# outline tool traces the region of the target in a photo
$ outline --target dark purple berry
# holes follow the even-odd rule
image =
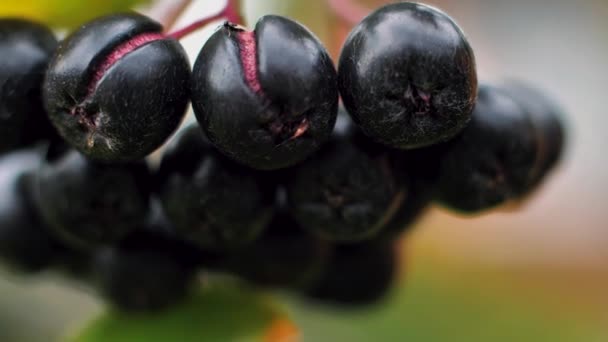
[[[198,120],[211,142],[222,152],[237,161],[257,169],[278,169],[298,163],[315,151],[329,137],[335,122],[338,104],[337,75],[331,59],[325,49],[314,35],[298,23],[279,16],[264,16],[257,23],[253,32],[231,24],[224,24],[204,45],[194,65],[192,83],[192,97],[193,107]]]
[[[47,64],[57,45],[57,41],[50,29],[40,24],[22,19],[12,19],[6,18],[0,20],[0,153],[22,146],[31,142],[53,138],[56,134],[44,110],[41,93],[43,79]]]
[[[563,155],[567,140],[565,122],[565,115],[557,102],[539,89],[525,83],[518,81],[509,81],[502,88],[511,96],[513,100],[521,105],[527,112],[530,117],[537,136],[537,144],[538,154],[536,163],[530,177],[530,190],[534,189],[544,180],[546,175],[558,164]]]
[[[416,148],[433,144],[450,139],[460,131],[470,119],[475,100],[477,85],[475,62],[473,52],[461,30],[451,18],[437,9],[421,4],[403,2],[384,6],[365,18],[349,35],[341,53],[339,68],[339,88],[346,108],[364,132],[375,140],[396,148]]]
[[[36,178],[36,184],[33,189],[38,207],[46,223],[65,241],[71,245],[82,247],[115,243],[143,222],[149,210],[150,173],[145,162],[139,162],[123,164],[104,164],[92,161],[74,150],[58,156],[49,156],[47,162],[41,167]]]
[[[406,195],[406,186],[401,180],[400,173],[393,164],[386,149],[377,150],[370,141],[358,142],[355,126],[343,121],[348,119],[341,116],[338,122],[336,131],[331,141],[309,160],[289,171],[289,178],[286,185],[289,207],[298,225],[324,239],[343,242],[352,242],[370,238],[380,230],[393,216]]]
[[[447,143],[445,153],[442,157],[439,168],[439,180],[436,199],[442,204],[458,211],[472,213],[499,205],[527,191],[530,177],[538,155],[535,129],[527,112],[499,88],[483,85],[479,89],[478,100],[470,123],[459,136]]]
[[[351,307],[370,305],[376,303],[387,295],[397,275],[397,254],[391,243],[364,243],[352,245],[338,245],[333,248],[324,272],[313,287],[306,292],[307,296],[323,303],[340,306]]]
[[[158,226],[153,222],[149,222],[139,227],[116,246],[100,251],[94,260],[94,279],[101,294],[113,307],[124,311],[147,312],[166,309],[186,296],[195,276],[198,259],[195,252],[187,245],[169,235],[164,231],[165,227]]]
[[[45,229],[37,214],[25,189],[27,182],[27,174],[38,169],[44,154],[38,149],[13,151],[0,158],[0,262],[1,262],[16,270],[26,272],[33,272],[40,271],[52,265],[54,261],[59,248],[54,239]]]
[[[179,42],[163,35],[161,25],[146,17],[136,14],[119,14],[100,18],[84,25],[61,42],[57,51],[50,63],[44,85],[45,104],[52,121],[62,136],[74,147],[89,157],[106,161],[136,160],[145,156],[160,146],[176,129],[184,116],[188,102],[190,69],[187,57]]]
[[[237,164],[215,151],[205,138],[198,125],[190,125],[168,147],[163,157],[159,171],[160,195],[165,211],[179,235],[206,249],[219,251],[241,247],[256,239],[272,219],[274,207],[275,187],[271,181],[265,179],[266,175],[262,173]]]
[[[316,279],[323,270],[329,251],[329,244],[314,237],[299,228],[296,222],[284,212],[280,212],[274,218],[268,229],[264,233],[256,242],[228,257],[227,268],[231,271],[258,286],[276,288],[301,289],[306,288]]]

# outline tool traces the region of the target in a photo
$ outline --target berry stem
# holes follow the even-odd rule
[[[353,0],[327,0],[327,4],[335,15],[343,21],[348,24],[352,26],[356,25],[370,12],[369,9]]]
[[[226,18],[230,22],[236,24],[242,23],[242,17],[240,13],[239,7],[238,0],[227,0],[226,5],[220,12],[214,15],[198,20],[187,26],[174,32],[168,34],[167,36],[179,40],[205,26],[211,22],[217,20],[221,18]]]

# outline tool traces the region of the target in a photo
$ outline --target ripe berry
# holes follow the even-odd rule
[[[33,189],[38,208],[47,224],[66,242],[76,247],[113,243],[119,240],[143,222],[148,211],[149,203],[150,176],[147,165],[143,162],[124,164],[103,164],[89,160],[76,151],[72,150],[58,156],[49,156],[48,160],[40,169]]]
[[[156,311],[164,309],[177,302],[185,296],[196,272],[196,257],[191,257],[189,246],[185,245],[163,232],[164,227],[158,226],[151,222],[138,228],[116,246],[100,251],[94,260],[95,282],[101,294],[110,304],[118,309],[126,311]]]
[[[329,251],[328,244],[308,234],[299,228],[294,220],[284,212],[279,212],[274,218],[267,230],[256,242],[228,257],[227,268],[238,275],[258,286],[276,288],[302,289],[307,287],[317,278],[324,268]]]
[[[334,136],[315,156],[290,171],[289,179],[286,185],[289,207],[298,225],[324,239],[345,242],[357,241],[369,238],[379,231],[390,219],[404,198],[406,190],[398,175],[400,173],[391,162],[388,153],[383,149],[377,151],[369,141],[357,142],[356,126],[345,122],[348,118],[341,115]]]
[[[56,134],[45,113],[42,102],[41,89],[45,70],[48,62],[57,45],[57,40],[49,29],[37,23],[20,19],[6,19],[0,19],[0,90],[0,153],[4,152],[34,141],[51,138]]]
[[[160,146],[174,131],[182,120],[188,103],[190,66],[184,50],[176,40],[163,36],[161,25],[146,17],[136,14],[121,14],[103,17],[86,24],[62,41],[49,66],[44,84],[45,103],[51,119],[63,137],[74,147],[89,157],[106,161],[136,160],[148,154]]]
[[[296,22],[277,16],[264,16],[257,23],[254,31],[247,31],[240,27],[227,23],[209,39],[202,49],[194,65],[192,83],[192,96],[193,108],[198,120],[209,139],[220,151],[237,161],[257,169],[278,169],[298,163],[314,152],[329,137],[335,122],[338,102],[337,79],[335,68],[325,49],[313,34]]]
[[[55,258],[58,246],[40,221],[25,190],[26,180],[26,174],[38,168],[42,159],[42,153],[37,149],[17,151],[7,154],[0,158],[0,261],[17,270],[25,272],[33,272],[40,271],[52,265]]]
[[[384,6],[365,18],[349,35],[341,53],[339,68],[339,87],[345,106],[355,121],[367,135],[380,142],[396,148],[415,148],[434,144],[449,139],[461,131],[469,120],[475,101],[477,82],[475,63],[473,52],[461,30],[452,19],[442,12],[427,5],[403,2]]]
[[[529,179],[537,157],[536,133],[529,116],[525,110],[500,89],[483,84],[479,90],[478,99],[471,122],[458,137],[448,143],[439,168],[439,180],[437,192],[437,200],[450,208],[464,212],[475,212],[493,207],[517,196],[527,190]]]
[[[198,125],[190,125],[168,147],[163,157],[159,171],[160,195],[167,214],[179,235],[206,249],[219,251],[236,248],[249,243],[256,239],[271,220],[274,206],[275,187],[262,173],[237,164],[215,151],[205,138]]]
[[[530,177],[530,190],[539,185],[545,177],[559,162],[563,154],[567,138],[564,121],[564,115],[562,110],[556,102],[540,90],[526,83],[515,81],[509,81],[502,87],[512,98],[516,102],[520,104],[526,111],[531,119],[533,125],[537,136],[537,144],[538,154],[535,166]]]
[[[391,243],[366,243],[351,245],[337,245],[333,248],[325,269],[322,275],[311,289],[307,291],[306,295],[311,298],[329,304],[344,306],[362,306],[376,303],[385,296],[392,285],[397,272],[397,255]]]

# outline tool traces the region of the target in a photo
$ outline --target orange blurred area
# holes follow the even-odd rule
[[[265,334],[263,342],[297,342],[301,341],[301,336],[298,327],[291,320],[285,319],[276,319],[267,330]]]

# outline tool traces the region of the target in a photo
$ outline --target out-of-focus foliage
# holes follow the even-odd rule
[[[136,5],[149,2],[149,0],[89,0],[85,1],[79,0],[4,0],[0,2],[0,17],[23,17],[33,19],[44,22],[56,28],[72,28],[86,21],[101,15],[117,12],[130,10]]]
[[[242,342],[265,341],[289,341],[298,333],[295,327],[281,310],[267,297],[239,287],[222,286],[222,288],[216,287],[206,288],[182,304],[168,311],[154,314],[144,314],[122,313],[109,311],[93,321],[75,337],[67,340],[71,342],[134,342],[167,341],[193,342],[208,341],[237,341]]]

